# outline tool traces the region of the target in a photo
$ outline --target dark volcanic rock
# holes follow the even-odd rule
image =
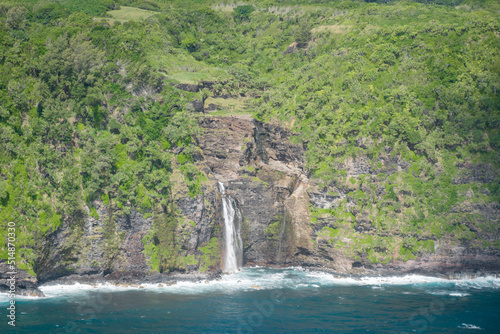
[[[16,269],[13,271],[16,273],[11,273],[12,271],[10,267],[5,260],[0,260],[0,292],[4,292],[9,293],[11,290],[12,283],[14,283],[15,289],[15,295],[34,296],[39,297],[43,297],[44,295],[38,288],[38,282],[36,277],[30,274],[24,270]]]
[[[290,142],[291,132],[287,129],[274,125],[261,123],[248,118],[226,117],[209,117],[201,119],[200,126],[205,130],[199,140],[205,159],[203,163],[209,172],[209,178],[215,182],[220,181],[224,183],[228,195],[235,199],[242,213],[244,221],[244,261],[248,264],[274,264],[279,257],[281,263],[293,261],[293,254],[302,252],[294,247],[309,247],[307,232],[303,225],[308,225],[303,218],[304,208],[307,208],[308,197],[304,191],[307,187],[307,177],[304,168],[303,148]],[[271,240],[266,231],[270,224],[283,220],[290,220],[288,233],[279,240]],[[281,243],[281,254],[276,254],[276,243]],[[296,207],[287,214],[283,213],[295,202]]]
[[[194,100],[190,102],[190,107],[196,112],[204,112],[204,102],[201,100]]]
[[[205,111],[215,111],[222,107],[221,106],[211,103],[205,108]]]
[[[195,84],[177,83],[172,83],[172,87],[173,86],[181,90],[191,92],[197,92],[200,90],[199,86]]]
[[[71,275],[78,275],[82,276],[91,275],[104,276],[113,272],[119,272],[123,275],[134,277],[146,275],[149,271],[143,251],[142,237],[152,228],[151,218],[145,219],[136,210],[132,210],[128,216],[117,209],[113,209],[113,216],[116,223],[116,234],[122,236],[119,248],[111,254],[106,249],[107,240],[103,236],[105,220],[110,213],[108,207],[99,202],[94,202],[99,218],[87,217],[81,230],[70,226],[67,222],[63,227],[48,235],[42,248],[42,257],[36,262],[35,267],[40,283]]]
[[[455,178],[453,181],[456,184],[466,184],[475,182],[482,183],[490,183],[494,181],[499,178],[494,169],[493,166],[481,163],[476,164],[468,163],[457,165],[460,169],[460,176]]]

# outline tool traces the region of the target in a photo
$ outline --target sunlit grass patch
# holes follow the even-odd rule
[[[210,80],[214,78],[210,75],[206,73],[201,72],[179,72],[171,75],[169,77],[174,80],[178,81],[182,83],[196,84],[197,83],[204,80]]]
[[[148,62],[155,70],[166,75],[170,79],[181,83],[192,84],[196,84],[202,81],[215,81],[228,79],[227,72],[217,67],[213,67],[206,64],[195,59],[190,55],[178,51],[174,51],[171,53],[167,53],[160,49],[158,50],[151,50],[149,55],[147,56]]]
[[[120,10],[114,10],[106,12],[111,15],[115,21],[119,21],[122,23],[132,20],[138,21],[147,19],[153,15],[157,14],[157,12],[142,9],[133,7],[121,6]]]
[[[347,25],[340,25],[336,24],[334,25],[322,25],[315,28],[311,30],[312,33],[321,32],[327,32],[339,34],[350,32],[351,26]]]
[[[228,99],[220,98],[214,98],[210,97],[205,100],[205,107],[207,107],[211,104],[213,104],[220,107],[216,109],[222,109],[239,112],[244,111],[245,107],[245,102],[248,98],[249,97],[227,98]]]

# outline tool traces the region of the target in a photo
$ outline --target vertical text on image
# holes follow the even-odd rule
[[[9,287],[9,291],[8,295],[9,299],[9,307],[7,307],[8,315],[7,313],[8,321],[9,326],[15,326],[16,316],[16,307],[15,303],[16,289],[16,277],[17,273],[16,264],[16,230],[14,222],[8,222],[7,231],[7,246],[8,254],[7,263],[9,266],[9,271],[6,275],[10,276],[7,281]]]

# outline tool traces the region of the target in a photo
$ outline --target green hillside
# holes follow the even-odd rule
[[[351,191],[336,209],[310,208],[314,225],[318,218],[330,217],[331,223],[323,229],[334,241],[344,237],[358,240],[352,245],[337,244],[338,248],[355,255],[362,249],[373,262],[387,262],[396,257],[411,259],[429,249],[436,242],[449,242],[486,250],[500,250],[498,216],[495,223],[473,208],[499,202],[500,134],[500,5],[495,1],[438,0],[434,1],[258,1],[241,3],[225,1],[27,0],[0,2],[0,235],[7,236],[7,221],[17,222],[17,261],[22,269],[33,270],[46,234],[64,226],[78,235],[86,217],[98,215],[92,203],[95,199],[128,213],[135,207],[144,215],[176,223],[179,218],[172,201],[173,172],[182,175],[192,197],[200,193],[205,174],[197,169],[194,157],[200,150],[195,139],[200,130],[190,101],[216,101],[224,96],[235,100],[226,100],[226,114],[246,112],[258,120],[290,127],[296,141],[305,147],[308,172],[325,189],[347,187]],[[378,176],[348,175],[344,168],[352,159],[365,157],[366,166]],[[354,217],[357,213],[369,217],[376,235],[367,237],[358,231]],[[165,254],[155,266],[166,271],[175,267],[168,260],[169,245],[166,241],[151,251]],[[387,154],[400,158],[410,167],[394,171],[378,159]],[[208,80],[214,84],[195,93],[179,89],[178,83],[195,84]],[[0,258],[8,258],[7,238],[0,239]],[[107,233],[111,253],[118,237],[111,227]],[[485,170],[467,182],[470,165]],[[403,246],[396,249],[394,234],[402,238]],[[488,240],[476,237],[482,232],[494,236]],[[386,195],[378,196],[378,188],[383,188]]]

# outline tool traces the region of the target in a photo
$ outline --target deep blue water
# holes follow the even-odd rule
[[[41,289],[49,297],[36,299],[17,299],[17,318],[15,329],[7,325],[6,308],[8,302],[5,294],[1,295],[2,319],[0,326],[0,333],[246,333],[481,333],[500,333],[500,279],[482,278],[472,280],[450,281],[416,276],[397,278],[336,279],[332,275],[304,271],[300,269],[282,269],[250,268],[235,274],[224,276],[222,280],[208,283],[182,283],[169,287],[158,287],[154,285],[144,285],[144,289],[130,288],[75,286],[54,286]]]

